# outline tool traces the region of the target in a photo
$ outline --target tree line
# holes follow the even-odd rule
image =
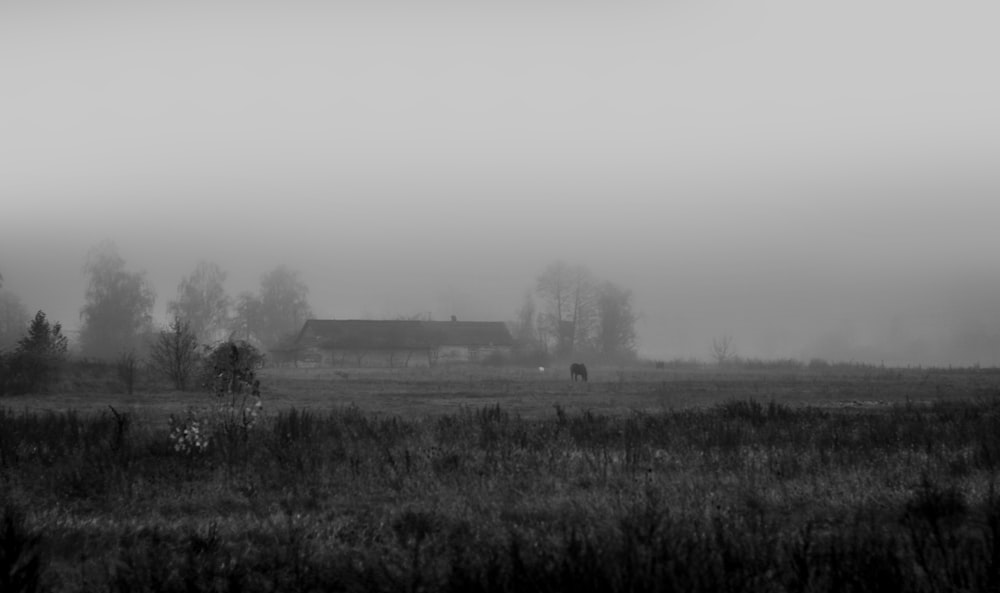
[[[257,292],[243,291],[234,300],[225,291],[226,272],[216,263],[202,261],[178,284],[176,297],[166,304],[171,320],[166,329],[158,330],[152,321],[156,295],[144,272],[130,270],[112,242],[104,242],[88,253],[84,267],[87,285],[80,313],[81,324],[77,344],[80,358],[117,363],[119,375],[130,390],[139,361],[143,361],[171,380],[177,389],[184,389],[199,356],[197,350],[223,341],[241,341],[256,350],[276,349],[291,341],[312,312],[308,300],[308,287],[294,270],[283,264],[262,275]],[[50,324],[43,311],[39,311],[29,325],[27,309],[15,294],[3,288],[0,276],[0,393],[42,390],[54,380],[67,356],[69,342],[59,323]]]
[[[308,299],[309,288],[294,269],[282,264],[261,276],[258,289],[230,296],[225,289],[226,271],[214,262],[202,261],[178,283],[176,296],[166,304],[170,321],[166,328],[155,328],[152,316],[157,295],[143,272],[130,270],[112,242],[104,242],[88,252],[83,269],[87,279],[77,347],[80,358],[118,363],[120,377],[131,387],[137,364],[143,360],[171,379],[177,389],[184,389],[198,349],[224,341],[241,341],[263,351],[290,350],[297,334],[312,312]],[[631,291],[609,281],[596,278],[585,266],[556,261],[539,273],[533,290],[528,290],[510,326],[521,362],[578,357],[590,360],[622,362],[636,357],[636,315]],[[60,323],[51,324],[42,310],[32,319],[16,295],[5,289],[0,275],[0,365],[8,383],[15,382],[17,391],[43,388],[67,356],[69,342]]]
[[[632,292],[616,283],[595,277],[586,266],[557,261],[550,264],[537,276],[534,289],[526,291],[514,321],[510,323],[515,343],[523,356],[540,360],[551,358],[565,359],[575,357],[594,359],[606,362],[623,362],[635,358],[637,346],[636,327],[638,315],[634,308]]]
[[[167,311],[174,324],[182,321],[197,343],[209,343],[231,338],[237,338],[270,350],[290,339],[312,313],[308,300],[308,287],[294,270],[282,264],[262,275],[258,292],[243,291],[234,299],[227,294],[224,284],[228,274],[217,264],[201,260],[190,274],[182,278],[178,285],[176,297],[167,303]],[[103,244],[89,255],[85,269],[89,279],[85,302],[81,310],[80,353],[84,357],[108,360],[128,350],[142,350],[155,330],[152,323],[152,311],[156,296],[143,272],[129,271],[113,244]]]

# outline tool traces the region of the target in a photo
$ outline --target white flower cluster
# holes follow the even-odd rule
[[[249,428],[254,427],[260,420],[263,413],[263,405],[261,399],[257,396],[255,403],[251,406],[245,407],[243,411],[244,424]]]
[[[200,419],[190,410],[186,419],[179,419],[172,415],[170,419],[171,428],[170,437],[174,450],[187,455],[191,455],[204,452],[209,448],[210,438],[205,429],[207,423]]]

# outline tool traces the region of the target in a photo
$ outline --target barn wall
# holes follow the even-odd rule
[[[324,350],[322,358],[323,366],[354,368],[362,367],[381,368],[400,368],[428,366],[428,358],[426,350],[399,349],[390,351],[368,351],[362,352],[351,350]]]
[[[435,364],[441,364],[483,361],[495,353],[510,355],[510,347],[484,346],[480,347],[458,346],[442,346],[429,354],[426,349],[407,349],[371,351],[360,352],[354,350],[307,348],[301,353],[299,366],[309,367],[314,366],[352,368],[364,367],[371,368],[392,368],[425,367]]]

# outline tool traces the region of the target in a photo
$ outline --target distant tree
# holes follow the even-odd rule
[[[736,354],[732,342],[732,336],[728,335],[724,335],[712,340],[711,354],[716,363],[721,366],[731,363],[735,358]]]
[[[258,324],[254,332],[266,348],[274,348],[299,331],[304,323],[312,314],[307,297],[309,288],[299,277],[297,272],[281,264],[270,272],[262,276],[257,303],[259,308],[256,315]]]
[[[595,341],[596,350],[605,358],[617,360],[634,357],[636,346],[636,335],[635,326],[637,318],[633,308],[631,292],[611,282],[604,282],[598,287],[596,300],[598,319]]]
[[[169,314],[188,322],[192,333],[201,341],[209,341],[216,337],[218,332],[225,329],[229,320],[229,312],[232,301],[225,291],[224,285],[226,274],[221,267],[214,263],[203,261],[198,263],[191,275],[182,279],[178,286],[177,299],[169,302],[167,308]]]
[[[523,350],[536,347],[538,343],[538,335],[536,326],[537,310],[536,304],[533,296],[530,291],[526,291],[523,297],[522,303],[520,307],[516,312],[516,318],[510,325],[511,333],[517,346]]]
[[[43,311],[38,311],[28,329],[27,335],[19,340],[17,348],[9,360],[7,371],[9,379],[17,391],[30,392],[41,390],[56,378],[68,352],[68,339],[62,334],[60,323],[50,324]]]
[[[565,334],[562,330],[563,321],[566,317],[570,308],[571,276],[570,267],[564,262],[560,261],[549,265],[537,279],[536,284],[536,291],[543,300],[546,309],[541,316],[541,329],[547,333],[550,339],[554,340],[557,353],[564,354],[566,349]]]
[[[588,341],[595,326],[596,314],[594,281],[588,269],[583,266],[572,266],[562,261],[558,261],[549,265],[537,279],[536,289],[544,304],[545,309],[541,315],[542,328],[555,343],[556,355],[569,356]]]
[[[248,291],[243,291],[237,297],[233,306],[234,315],[230,320],[230,339],[239,339],[249,343],[255,341],[259,343],[257,333],[260,326],[260,316],[261,304],[258,296]]]
[[[169,326],[168,330],[161,331],[150,350],[150,358],[151,366],[170,380],[176,389],[182,391],[189,387],[188,379],[195,373],[199,362],[197,337],[191,329],[188,321],[175,317]]]
[[[0,352],[12,349],[23,335],[30,319],[29,314],[19,298],[12,292],[0,289]]]
[[[85,304],[81,310],[82,327],[80,334],[81,349],[84,356],[110,360],[123,351],[136,348],[141,343],[141,336],[150,332],[152,325],[152,309],[155,302],[155,295],[143,273],[126,271],[124,261],[118,254],[114,243],[106,242],[90,253],[84,268],[89,280]]]

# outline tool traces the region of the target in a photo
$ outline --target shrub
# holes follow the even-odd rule
[[[201,360],[200,385],[214,392],[218,391],[220,380],[224,379],[228,381],[241,377],[245,378],[248,374],[252,375],[254,371],[263,365],[265,358],[263,354],[249,342],[243,341],[227,341],[216,346]]]
[[[208,355],[203,372],[207,386],[215,397],[216,402],[212,410],[206,414],[190,412],[186,421],[175,421],[175,428],[179,429],[175,443],[194,451],[198,449],[203,450],[208,447],[209,441],[203,430],[209,426],[213,429],[219,443],[224,449],[230,465],[245,452],[250,429],[257,425],[263,413],[263,407],[260,395],[260,383],[255,374],[256,369],[262,364],[264,357],[250,343],[229,341],[219,345]]]

